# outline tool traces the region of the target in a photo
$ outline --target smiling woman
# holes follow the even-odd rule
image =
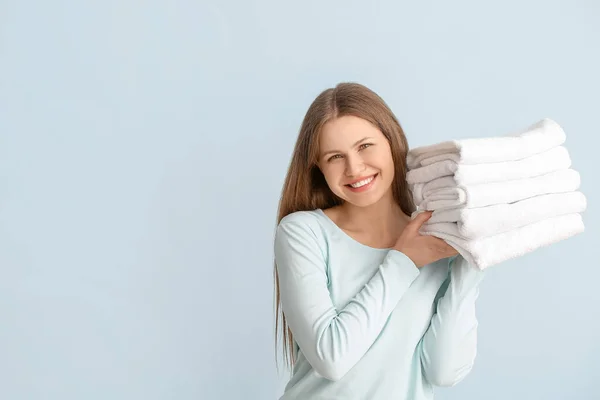
[[[324,154],[318,157],[318,165],[330,189],[341,199],[365,206],[381,199],[386,191],[392,184],[394,176],[394,163],[389,142],[381,131],[368,121],[352,115],[346,115],[329,121],[323,126],[319,140],[319,148]],[[354,196],[355,193],[365,193],[361,196]],[[341,148],[344,150],[329,150],[332,148]],[[388,195],[391,201],[391,191]]]
[[[384,101],[370,89],[355,83],[342,83],[321,93],[310,106],[301,127],[281,196],[275,241],[276,331],[281,327],[284,353],[293,371],[281,399],[432,399],[434,385],[451,386],[464,378],[472,368],[476,352],[477,321],[475,317],[475,302],[483,272],[468,265],[451,246],[436,237],[419,235],[419,228],[432,214],[421,213],[410,219],[415,208],[406,180],[407,140],[399,123]]]

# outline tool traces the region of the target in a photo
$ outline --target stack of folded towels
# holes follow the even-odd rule
[[[564,131],[555,121],[546,118],[520,131],[497,137],[460,139],[412,149],[407,156],[407,180],[418,208],[414,215],[425,210],[433,210],[432,217],[421,227],[421,233],[438,237],[450,244],[472,265],[480,269],[529,253],[536,249],[568,238],[584,231],[584,225],[581,214],[587,207],[586,197],[579,191],[580,175],[572,166],[570,155],[564,144],[566,137]]]

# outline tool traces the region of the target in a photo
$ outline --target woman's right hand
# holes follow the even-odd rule
[[[421,227],[432,215],[431,211],[420,212],[412,221],[410,221],[406,226],[397,241],[393,249],[400,251],[411,259],[418,268],[441,259],[459,254],[454,248],[441,239],[430,235],[421,235],[419,231]]]

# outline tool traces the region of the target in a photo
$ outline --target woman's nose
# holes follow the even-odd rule
[[[359,176],[363,172],[365,168],[363,160],[357,156],[352,157],[348,156],[346,159],[346,175],[349,177],[354,177]]]

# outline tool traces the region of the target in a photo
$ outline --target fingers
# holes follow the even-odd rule
[[[414,233],[418,233],[421,227],[427,220],[431,218],[433,212],[431,211],[423,211],[425,212],[418,213],[415,217],[407,226],[407,227],[410,231]]]

